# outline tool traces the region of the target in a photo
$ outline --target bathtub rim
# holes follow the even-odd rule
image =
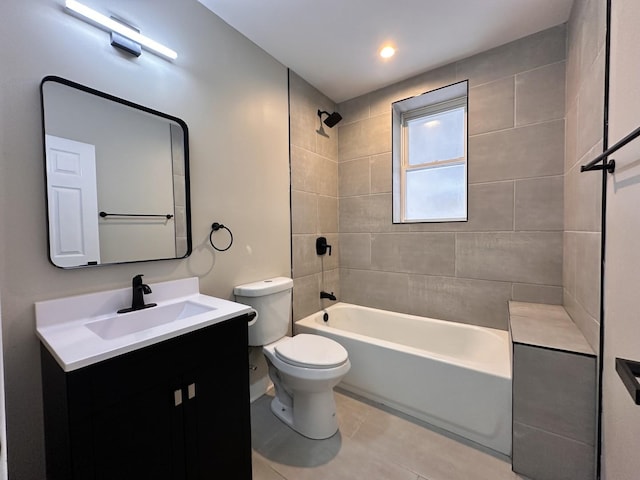
[[[325,331],[337,336],[350,337],[362,342],[370,343],[381,347],[404,352],[445,364],[453,364],[459,367],[510,380],[512,379],[512,372],[510,354],[510,336],[508,331],[481,326],[420,316],[343,302],[338,302],[328,307],[320,310],[294,322],[294,333],[298,335],[297,324],[313,330]],[[489,333],[497,337],[506,347],[504,362],[477,362],[461,359],[374,337],[326,325],[315,321],[325,312],[330,313],[341,308],[354,308],[367,311],[379,311],[399,315],[420,321],[435,322],[448,327],[478,330]]]

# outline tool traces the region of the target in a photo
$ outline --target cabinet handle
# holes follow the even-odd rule
[[[188,399],[192,399],[194,398],[196,394],[195,387],[195,383],[191,383],[193,384],[188,385]]]
[[[182,389],[179,389],[174,391],[174,403],[176,407],[182,404]]]

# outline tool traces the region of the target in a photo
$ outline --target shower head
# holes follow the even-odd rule
[[[322,115],[325,114],[328,116],[324,119],[323,123],[329,127],[329,128],[333,128],[336,124],[342,120],[342,116],[337,112],[334,112],[330,114],[329,112],[325,111],[318,110],[317,114],[320,118],[322,121]]]

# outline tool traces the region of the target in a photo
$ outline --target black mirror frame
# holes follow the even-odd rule
[[[183,257],[173,257],[93,264],[80,265],[68,267],[62,267],[54,264],[50,254],[51,242],[49,234],[50,228],[48,212],[46,216],[47,248],[47,257],[53,266],[66,270],[89,267],[104,266],[182,259],[187,258],[192,252],[191,206],[190,189],[189,144],[188,126],[182,119],[98,90],[58,76],[50,75],[44,77],[40,83],[40,99],[42,130],[42,142],[44,167],[45,209],[47,213],[49,209],[47,190],[47,180],[46,157],[45,134],[44,88],[45,82],[56,82],[111,101],[175,122],[183,129],[184,137],[184,161],[185,183],[185,217],[187,244],[187,251]]]

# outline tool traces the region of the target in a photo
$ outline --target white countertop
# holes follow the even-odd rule
[[[199,293],[199,281],[195,277],[180,280],[151,284],[152,292],[144,296],[145,303],[157,303],[157,306],[144,311],[178,302],[187,301],[209,307],[214,310],[174,321],[112,339],[104,339],[88,328],[87,323],[112,317],[117,310],[131,306],[132,288],[126,288],[35,303],[36,315],[36,334],[64,370],[68,372],[147,346],[169,339],[245,314],[252,312],[252,307]],[[122,317],[132,314],[126,313]]]

